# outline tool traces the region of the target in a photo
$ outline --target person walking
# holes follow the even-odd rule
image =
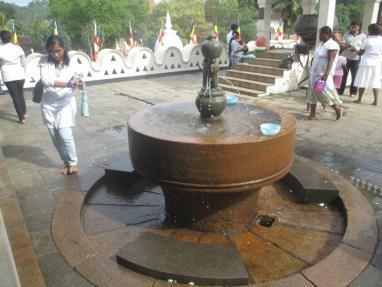
[[[368,36],[363,42],[359,54],[361,55],[361,59],[358,70],[354,85],[358,88],[358,98],[354,103],[361,103],[362,98],[364,94],[366,88],[372,88],[374,99],[372,105],[378,106],[378,100],[379,90],[381,87],[381,72],[382,50],[382,45],[381,28],[376,24],[372,24],[368,26]]]
[[[354,84],[359,65],[360,57],[358,54],[362,43],[365,38],[366,40],[366,35],[360,32],[360,25],[358,21],[352,21],[351,24],[350,31],[344,34],[342,41],[341,48],[344,49],[343,55],[347,61],[342,80],[340,89],[339,90],[339,95],[343,95],[344,91],[345,91],[349,72],[351,73],[351,77],[350,92],[349,96],[352,97],[357,94],[357,88]]]
[[[307,102],[310,107],[310,116],[306,119],[313,120],[316,116],[316,110],[317,102],[319,101],[325,106],[329,105],[333,108],[336,114],[336,120],[340,119],[342,115],[342,110],[338,105],[342,103],[338,96],[333,80],[334,71],[335,69],[338,56],[339,46],[337,42],[332,39],[333,34],[331,28],[326,26],[320,28],[319,33],[320,43],[317,49],[315,50],[313,62],[310,70],[309,81],[309,88],[307,96]],[[317,83],[321,84],[322,88],[320,90],[316,89]]]
[[[26,65],[25,56],[24,52],[20,46],[11,43],[12,34],[8,31],[5,30],[0,32],[0,37],[3,45],[0,46],[0,67],[3,81],[9,92],[12,98],[14,107],[16,111],[19,121],[19,123],[24,124],[26,123],[27,115],[26,107],[23,88],[25,83]]]
[[[76,102],[73,94],[75,87],[83,88],[84,83],[74,70],[67,52],[65,48],[63,40],[57,36],[50,36],[46,42],[46,49],[49,54],[41,59],[41,79],[44,86],[44,90],[41,102],[41,109],[43,121],[47,127],[53,143],[65,165],[62,174],[66,175],[78,172],[77,165],[78,161],[77,157],[75,144],[72,132],[72,128],[75,124],[76,106]]]

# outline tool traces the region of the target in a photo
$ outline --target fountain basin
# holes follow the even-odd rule
[[[214,118],[201,118],[193,102],[172,102],[153,106],[138,112],[130,117],[128,124],[129,149],[133,166],[138,173],[160,184],[164,192],[166,209],[170,217],[179,224],[197,230],[226,232],[240,229],[256,215],[256,206],[258,190],[262,187],[284,177],[288,172],[293,162],[295,141],[295,118],[284,111],[270,106],[239,103],[233,106],[229,106],[221,116]],[[281,130],[276,136],[262,136],[260,126],[263,122],[280,124]]]

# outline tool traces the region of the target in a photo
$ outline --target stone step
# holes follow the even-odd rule
[[[282,77],[284,74],[284,73],[286,70],[274,67],[269,67],[261,65],[245,64],[238,64],[233,67],[233,70],[247,71],[248,72],[263,74],[278,76]]]
[[[226,71],[226,76],[250,80],[260,82],[271,84],[275,83],[276,78],[280,78],[280,76],[270,75],[269,75],[262,73],[255,73],[247,71],[235,70],[230,70]]]
[[[281,60],[277,59],[264,58],[260,58],[256,57],[255,59],[248,60],[248,63],[252,65],[257,65],[269,67],[273,67],[278,68],[281,63]]]
[[[219,85],[220,83],[225,84],[229,83],[232,85],[236,87],[240,87],[250,89],[257,90],[265,92],[267,87],[272,85],[266,83],[253,81],[239,78],[231,77],[219,77]]]
[[[231,92],[238,95],[245,95],[255,97],[262,95],[266,94],[265,93],[264,91],[249,89],[241,87],[236,87],[229,84],[219,84],[219,88],[220,86],[224,91],[229,92]]]
[[[8,237],[2,214],[1,209],[0,210],[0,270],[1,286],[14,287],[21,287],[21,286],[11,248]]]
[[[265,52],[257,52],[256,54],[256,58],[260,58],[275,59],[281,60],[285,58],[287,55],[291,54],[292,50],[291,52],[275,52],[267,51]]]

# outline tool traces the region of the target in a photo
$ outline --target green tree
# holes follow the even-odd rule
[[[302,14],[302,11],[301,0],[275,0],[273,3],[272,7],[274,11],[276,11],[281,12],[283,21],[285,26],[285,30],[293,30],[294,23],[296,22],[297,16]]]
[[[150,47],[154,47],[161,25],[161,21],[165,22],[166,14],[168,12],[170,13],[173,29],[177,31],[183,43],[184,44],[188,43],[191,30],[191,23],[194,23],[199,42],[206,38],[207,34],[212,31],[212,23],[208,23],[205,19],[204,6],[203,0],[169,0],[165,1],[162,1],[154,7],[147,21],[147,26],[149,31],[148,36],[148,41],[147,45]]]
[[[345,32],[349,30],[350,25],[351,21],[356,20],[358,20],[362,24],[362,20],[364,11],[364,4],[362,0],[343,0],[336,4],[336,15],[339,22],[341,32]]]
[[[205,13],[207,21],[213,22],[217,20],[219,28],[222,41],[226,42],[225,36],[230,30],[231,24],[236,23],[239,18],[240,20],[240,29],[244,39],[247,41],[254,40],[256,37],[256,23],[255,14],[257,5],[257,1],[239,0],[206,0],[205,3]]]
[[[85,49],[88,45],[87,40],[82,37],[89,29],[91,23],[94,19],[103,31],[104,46],[111,47],[114,45],[115,39],[128,34],[128,24],[130,19],[134,30],[139,30],[145,33],[146,29],[144,24],[149,12],[148,0],[115,0],[111,1],[105,0],[68,0],[64,1],[58,0],[49,0],[49,15],[53,18],[59,21],[72,40],[73,48],[80,48]]]

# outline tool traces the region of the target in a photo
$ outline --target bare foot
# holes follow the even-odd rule
[[[357,104],[361,103],[361,100],[356,100],[354,101],[353,102],[353,103],[357,103]]]
[[[343,111],[343,109],[341,108],[337,108],[336,111],[336,120],[338,120],[342,117]]]
[[[377,106],[379,104],[377,102],[373,102],[372,105]]]
[[[63,175],[67,175],[69,171],[69,167],[66,166],[59,172]]]
[[[310,115],[304,119],[308,120],[314,120],[317,118],[315,116]]]
[[[70,165],[68,168],[68,174],[74,174],[78,172],[78,170],[77,165]]]

